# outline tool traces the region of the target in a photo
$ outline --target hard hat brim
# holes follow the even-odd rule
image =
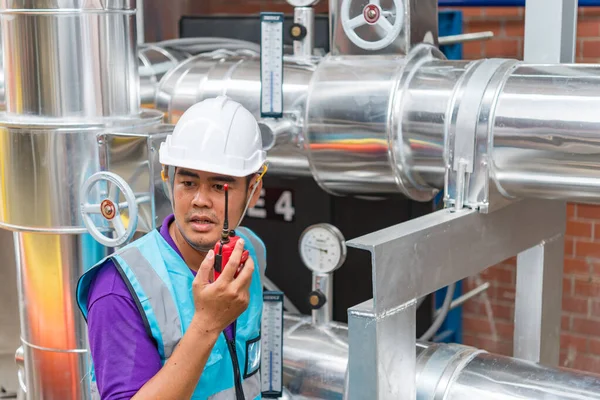
[[[242,169],[232,168],[221,164],[217,165],[210,163],[194,160],[189,160],[175,159],[165,154],[162,150],[158,161],[163,165],[189,169],[191,170],[212,173],[226,176],[239,177],[245,177],[258,172],[264,163],[264,158],[250,165],[246,166]]]

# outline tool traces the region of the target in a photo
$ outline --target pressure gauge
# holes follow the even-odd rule
[[[340,231],[333,225],[323,223],[310,226],[304,230],[300,237],[299,244],[299,250],[302,261],[311,271],[324,274],[333,272],[341,266],[345,261],[347,250],[344,237]]]

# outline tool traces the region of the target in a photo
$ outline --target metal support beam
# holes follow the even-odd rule
[[[415,377],[416,373],[416,356],[415,352],[416,340],[415,334],[416,326],[416,301],[410,301],[382,318],[376,316],[372,299],[348,309],[349,358],[348,363],[348,388],[345,400],[382,399],[416,399]]]
[[[565,202],[522,200],[488,214],[466,209],[456,212],[445,209],[349,241],[347,245],[371,251],[372,256],[375,309],[378,315],[388,312],[407,302],[433,292],[454,282],[476,274],[485,269],[564,232],[565,222]]]
[[[519,255],[519,263],[523,271],[536,279],[522,275],[520,282],[536,302],[525,305],[526,299],[521,295],[519,321],[528,320],[534,331],[529,333],[518,332],[521,336],[515,341],[525,346],[531,345],[539,350],[529,350],[544,360],[552,361],[557,354],[555,346],[559,336],[560,318],[550,315],[552,310],[560,309],[560,300],[549,298],[559,290],[562,258],[561,239],[564,234],[566,221],[565,202],[522,200],[485,214],[467,208],[454,212],[446,209],[351,240],[347,245],[371,251],[374,288],[373,304],[352,309],[349,313],[350,354],[349,365],[350,395],[354,396],[355,384],[372,382],[368,390],[372,398],[380,400],[394,398],[415,399],[415,361],[413,351],[416,341],[415,329],[416,323],[415,300],[457,281],[478,273],[484,269],[512,256]],[[377,377],[363,378],[369,354],[374,354],[376,369],[369,372]],[[526,326],[519,322],[520,330]]]
[[[526,0],[525,19],[524,61],[531,63],[573,63],[575,59],[578,2],[574,0]]]
[[[544,242],[519,254],[517,260],[517,272],[515,310],[514,352],[515,357],[551,366],[558,366],[560,349],[560,339],[562,296],[562,283],[564,252],[564,235],[558,235]]]
[[[551,366],[557,366],[559,362],[561,321],[560,312],[562,305],[562,285],[564,237],[561,233],[547,241],[519,254],[517,260],[517,283],[515,305],[515,323],[513,351],[515,357]],[[531,63],[575,63],[578,0],[526,0],[524,60]],[[556,216],[562,218],[560,223],[563,228],[566,223],[566,207],[564,204]]]

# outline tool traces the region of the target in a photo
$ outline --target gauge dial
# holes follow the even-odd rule
[[[346,254],[346,249],[345,240],[342,234],[335,226],[328,224],[317,224],[309,227],[302,233],[299,243],[299,250],[302,261],[312,271],[318,273],[331,273],[341,266],[345,260]]]

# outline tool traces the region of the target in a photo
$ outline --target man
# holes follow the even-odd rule
[[[78,303],[87,321],[95,384],[102,399],[248,399],[260,398],[260,327],[262,312],[262,275],[266,257],[263,243],[247,228],[235,229],[240,238],[229,261],[215,282],[213,271],[215,257],[213,248],[220,239],[224,220],[224,185],[228,184],[229,202],[229,228],[237,228],[248,207],[253,207],[258,199],[266,166],[260,131],[256,119],[238,103],[221,96],[198,103],[183,113],[173,132],[161,146],[159,154],[163,176],[173,206],[173,214],[167,217],[160,228],[131,243],[97,264],[81,277],[77,292]],[[244,247],[251,254],[239,275],[234,278]]]

